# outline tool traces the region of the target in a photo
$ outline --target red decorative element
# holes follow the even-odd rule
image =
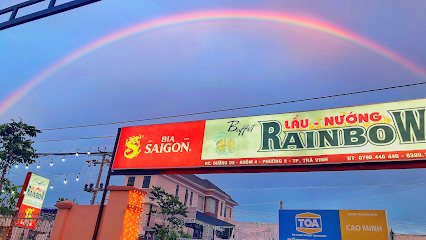
[[[36,223],[36,218],[38,218],[40,211],[40,209],[25,205],[26,204],[22,204],[19,213],[18,217],[24,217],[24,219],[21,219],[21,218],[16,222],[16,226],[24,227],[26,228],[35,229]]]
[[[113,168],[114,170],[123,169],[141,169],[146,168],[150,169],[157,168],[176,168],[200,166],[201,162],[201,155],[205,125],[205,121],[199,121],[195,122],[190,122],[156,125],[132,127],[126,127],[122,129],[116,152]],[[139,146],[135,148],[133,143],[125,141],[135,136],[143,136],[137,143]],[[125,157],[125,151],[132,153],[133,149],[137,149],[140,153],[133,157],[129,158]]]

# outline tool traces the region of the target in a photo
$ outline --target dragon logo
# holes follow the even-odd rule
[[[127,139],[125,144],[127,148],[126,148],[124,152],[124,156],[129,159],[131,159],[139,155],[141,151],[140,148],[140,142],[143,137],[145,137],[142,135],[138,135],[140,136],[134,136],[130,137]]]
[[[33,211],[34,213],[35,209],[28,208],[26,209],[25,210],[25,218],[33,218],[34,216],[33,215]]]

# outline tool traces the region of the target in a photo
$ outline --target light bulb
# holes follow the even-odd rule
[[[26,169],[28,169],[29,168],[28,163],[25,168]]]
[[[79,152],[78,154],[78,149],[75,155],[76,156],[78,156]]]
[[[63,163],[65,161],[65,157],[63,157],[62,159]]]
[[[37,168],[40,168],[40,164],[39,165],[38,163]]]
[[[90,155],[91,153],[90,148],[89,151],[88,150],[87,155]]]
[[[6,192],[4,191],[6,190],[2,189],[2,193]]]
[[[79,181],[79,177],[77,175],[76,180],[77,181]]]
[[[15,168],[18,168],[18,164],[17,165],[16,163]]]
[[[67,179],[65,177],[64,182],[65,185],[67,183]]]
[[[51,161],[50,166],[53,166],[53,162],[52,163]]]
[[[14,194],[14,191],[11,191],[11,194]]]
[[[51,184],[50,187],[50,189],[53,189],[53,184]]]

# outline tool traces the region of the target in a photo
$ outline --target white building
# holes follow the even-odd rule
[[[159,186],[169,193],[179,197],[179,199],[189,210],[188,216],[185,220],[186,226],[185,231],[195,238],[212,239],[215,231],[223,231],[228,226],[235,225],[234,216],[234,207],[239,205],[229,195],[208,180],[200,178],[192,174],[184,174],[182,175],[127,175],[125,181],[125,185],[134,187],[146,191],[148,194],[144,208],[144,213],[149,213],[150,208],[155,209],[159,207],[155,204],[152,204],[149,199],[149,193],[152,189],[152,186]],[[160,224],[160,219],[154,216],[144,214],[140,224],[141,227],[140,234],[148,236],[152,226],[156,223]]]

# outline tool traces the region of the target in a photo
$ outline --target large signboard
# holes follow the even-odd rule
[[[30,175],[28,183],[24,183],[24,188],[26,185],[26,189],[23,189],[23,194],[24,194],[22,202],[19,207],[19,216],[22,216],[29,219],[22,219],[18,220],[16,224],[17,226],[35,229],[36,223],[35,218],[38,218],[49,184],[49,179],[38,175],[33,173],[29,173]]]
[[[287,240],[348,240],[373,239],[376,240],[389,240],[389,235],[387,223],[386,214],[384,210],[279,210],[279,233],[280,239]]]
[[[426,154],[425,141],[425,121],[426,99],[413,100],[303,112],[246,117],[132,127],[122,128],[118,138],[113,170],[143,169],[175,169],[260,166],[317,165],[344,163],[356,163],[416,160],[425,159]]]

